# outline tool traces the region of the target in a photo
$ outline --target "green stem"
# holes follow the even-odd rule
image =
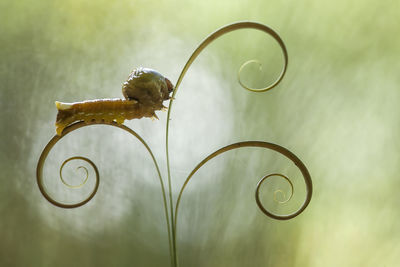
[[[60,169],[60,176],[61,174],[61,169],[65,163],[71,160],[78,159],[88,162],[93,168],[96,174],[96,182],[95,187],[89,197],[78,203],[70,204],[61,203],[52,198],[46,191],[43,182],[43,167],[49,153],[56,143],[68,134],[80,128],[97,124],[108,125],[116,127],[126,131],[137,138],[146,148],[150,155],[156,168],[161,188],[163,199],[164,209],[166,218],[168,235],[171,262],[174,257],[173,248],[173,242],[171,230],[174,229],[170,223],[167,202],[164,184],[158,164],[150,148],[143,138],[136,133],[136,132],[124,125],[118,124],[115,122],[88,122],[86,123],[81,121],[70,125],[64,129],[61,136],[57,135],[50,140],[43,150],[38,161],[36,171],[37,183],[42,194],[49,202],[58,207],[65,208],[75,208],[84,205],[93,198],[97,191],[99,183],[99,173],[95,164],[89,159],[79,156],[70,158],[65,161],[64,162]]]
[[[205,38],[195,50],[185,65],[176,83],[170,102],[168,110],[166,126],[166,156],[168,176],[169,199],[170,205],[172,242],[173,264],[174,267],[178,267],[175,225],[176,216],[174,214],[171,180],[169,153],[169,128],[170,116],[174,99],[180,85],[187,71],[196,58],[202,51],[206,47],[220,36],[235,30],[247,28],[251,28],[265,32],[274,38],[278,43],[282,49],[285,63],[281,73],[277,80],[269,86],[261,89],[257,89],[249,88],[244,86],[245,89],[252,91],[260,92],[269,90],[276,86],[281,80],[285,74],[288,61],[288,57],[286,48],[280,36],[272,29],[262,24],[253,22],[243,22],[238,22],[227,25],[215,31]]]
[[[170,216],[171,222],[172,242],[172,247],[171,245],[172,251],[172,255],[171,259],[172,265],[173,267],[177,267],[178,266],[177,259],[176,240],[176,236],[174,227],[173,227],[175,223],[174,220],[174,215],[173,202],[172,193],[171,176],[170,171],[169,150],[168,142],[169,126],[169,122],[168,124],[169,118],[169,111],[168,113],[167,123],[166,132],[166,154],[167,166],[168,180],[169,198],[170,210],[171,218]],[[170,105],[169,107],[171,108],[172,101],[171,99]]]

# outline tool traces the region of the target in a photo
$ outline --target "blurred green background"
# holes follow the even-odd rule
[[[243,149],[227,153],[204,166],[187,187],[179,213],[178,242],[180,266],[398,266],[400,261],[399,198],[399,137],[400,1],[316,1],[96,1],[2,0],[0,4],[1,32],[0,39],[1,175],[0,198],[0,266],[168,266],[170,261],[162,200],[155,170],[146,151],[137,141],[117,129],[104,126],[90,126],[75,132],[58,143],[46,163],[46,181],[57,184],[58,167],[68,156],[81,155],[91,158],[99,168],[101,179],[99,191],[92,201],[79,209],[67,210],[54,207],[43,198],[37,187],[35,174],[37,161],[44,146],[55,133],[55,100],[70,101],[121,96],[121,85],[134,67],[144,66],[156,69],[175,82],[186,61],[199,42],[215,29],[237,20],[251,20],[267,24],[279,33],[287,46],[289,54],[289,69],[281,84],[271,91],[259,94],[243,90],[237,83],[237,70],[245,60],[256,58],[263,62],[263,69],[254,68],[244,73],[245,80],[253,86],[260,86],[274,80],[282,65],[282,56],[278,46],[270,37],[254,30],[241,30],[222,37],[204,51],[189,71],[178,93],[172,114],[171,127],[171,164],[175,199],[185,178],[194,166],[208,154],[229,143],[246,140],[261,140],[279,144],[293,151],[307,166],[312,176],[315,190],[310,206],[297,219],[281,222],[265,217],[257,208],[254,198],[255,184],[266,174],[280,172],[290,176],[295,184],[294,200],[280,208],[274,205],[271,194],[277,188],[287,190],[287,184],[277,179],[262,187],[262,202],[275,212],[290,212],[299,206],[304,196],[304,185],[296,167],[275,153],[258,149]],[[164,139],[166,112],[159,112],[160,121],[145,119],[125,123],[144,137],[152,148],[166,178]],[[57,191],[55,195],[61,198],[69,194]]]

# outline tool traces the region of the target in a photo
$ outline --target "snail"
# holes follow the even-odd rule
[[[152,69],[139,67],[131,72],[127,80],[122,87],[122,93],[125,99],[104,99],[88,100],[80,102],[66,103],[56,101],[55,104],[58,111],[55,124],[57,135],[61,135],[65,127],[77,121],[81,121],[90,122],[94,121],[99,122],[110,122],[114,121],[121,125],[125,120],[138,119],[143,117],[158,118],[154,111],[159,110],[163,110],[167,108],[163,105],[163,101],[170,99],[170,94],[174,88],[173,84],[166,78],[158,72]]]

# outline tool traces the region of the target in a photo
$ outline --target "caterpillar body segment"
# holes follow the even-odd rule
[[[135,100],[111,99],[99,99],[97,100],[91,100],[71,103],[55,102],[58,111],[55,125],[57,134],[60,135],[65,127],[76,121],[82,121],[89,122],[94,121],[99,122],[103,121],[108,122],[115,121],[121,125],[125,120],[138,119],[145,117],[157,117],[154,112],[155,111],[154,107],[141,104]]]

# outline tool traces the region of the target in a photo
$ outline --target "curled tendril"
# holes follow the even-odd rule
[[[73,189],[80,188],[84,185],[85,185],[89,177],[89,173],[87,168],[84,166],[80,166],[76,168],[77,170],[82,169],[85,171],[85,177],[81,183],[77,185],[72,185],[67,182],[63,177],[62,172],[63,169],[66,164],[67,163],[72,160],[83,160],[91,164],[91,161],[87,158],[78,156],[76,157],[72,157],[64,161],[60,168],[60,172],[59,172],[62,183],[66,186]]]
[[[262,63],[258,60],[252,59],[254,60],[250,60],[242,64],[238,72],[238,81],[241,86],[245,89],[254,92],[264,92],[269,90],[273,88],[280,82],[284,75],[286,71],[287,65],[287,61],[285,61],[285,64],[283,69],[282,70],[280,75],[275,82],[268,86],[261,88],[253,88],[245,85],[241,78],[241,74],[246,67],[251,64],[256,64],[259,66],[259,70],[262,70]],[[282,48],[284,52],[285,55],[287,51]]]
[[[37,182],[40,190],[42,194],[49,202],[58,207],[65,208],[74,208],[79,207],[85,204],[91,200],[95,195],[98,189],[100,180],[98,169],[96,165],[89,159],[84,157],[78,156],[69,158],[63,162],[59,170],[60,178],[64,185],[70,188],[78,188],[84,185],[88,178],[88,172],[86,168],[81,166],[77,168],[84,168],[86,172],[86,177],[81,184],[76,186],[68,184],[63,178],[62,173],[63,168],[67,162],[74,160],[83,160],[90,164],[93,169],[94,169],[96,177],[96,181],[94,187],[88,197],[78,203],[74,203],[70,204],[59,202],[49,195],[45,188],[43,181],[43,166],[46,159],[49,153],[56,143],[67,133],[72,131],[71,127],[75,125],[71,125],[69,129],[61,136],[55,135],[49,142],[44,149],[39,159],[37,167]]]
[[[266,209],[264,207],[262,204],[259,196],[260,192],[260,188],[263,182],[264,182],[271,177],[276,176],[280,177],[287,181],[291,189],[289,197],[287,199],[285,194],[286,193],[279,189],[279,190],[274,191],[274,201],[280,203],[278,204],[283,204],[289,202],[292,197],[294,193],[294,188],[293,184],[288,177],[282,174],[277,173],[273,173],[263,177],[257,184],[256,190],[255,193],[256,202],[261,211],[265,214],[270,217],[272,217],[270,212]],[[278,200],[277,195],[280,194],[286,199],[282,201]]]
[[[164,185],[158,164],[151,149],[141,136],[127,126],[113,122],[104,122],[106,121],[98,122],[93,121],[91,122],[85,122],[81,121],[70,125],[64,129],[61,135],[55,135],[48,143],[43,150],[37,165],[37,182],[42,195],[51,203],[56,206],[63,208],[75,208],[84,205],[93,198],[97,191],[99,184],[99,173],[97,167],[90,159],[80,156],[72,157],[64,161],[60,168],[60,177],[63,183],[68,187],[75,188],[83,186],[86,182],[88,178],[88,171],[86,167],[80,165],[77,169],[83,168],[86,173],[86,177],[81,184],[76,186],[68,184],[63,178],[62,173],[62,169],[67,162],[74,160],[83,160],[89,163],[95,171],[96,175],[96,183],[94,188],[89,197],[78,203],[70,204],[62,203],[54,199],[46,192],[43,180],[43,167],[49,153],[57,142],[68,134],[80,128],[91,125],[96,125],[96,124],[113,126],[122,129],[138,139],[144,146],[150,155],[157,171],[158,176],[161,188],[161,192],[163,197],[163,201],[166,220],[166,224],[168,233],[168,238],[172,243],[171,232],[171,226],[169,219],[165,189]],[[173,253],[171,249],[171,259]],[[172,248],[172,244],[170,244],[170,249]]]
[[[85,204],[93,198],[97,191],[99,184],[100,179],[98,169],[96,165],[89,159],[84,157],[78,156],[72,157],[65,160],[62,164],[59,171],[61,181],[70,188],[78,188],[83,186],[87,182],[88,178],[88,172],[87,168],[83,166],[80,166],[76,169],[81,169],[81,168],[85,171],[86,175],[81,184],[77,185],[72,185],[65,181],[62,174],[63,167],[69,162],[73,160],[81,160],[85,161],[91,165],[95,172],[96,176],[96,182],[94,188],[89,196],[84,200],[77,203],[70,204],[62,203],[56,200],[49,195],[46,190],[43,181],[43,167],[47,157],[49,153],[57,142],[59,141],[68,134],[82,127],[96,124],[100,124],[113,126],[122,129],[126,131],[137,138],[145,147],[150,154],[157,170],[157,171],[161,185],[162,192],[164,199],[164,205],[166,205],[166,199],[164,185],[162,181],[161,174],[157,163],[152,152],[146,142],[134,131],[127,127],[123,125],[118,124],[114,122],[81,122],[83,121],[72,124],[64,129],[61,135],[55,135],[48,143],[43,150],[38,162],[37,167],[37,182],[40,190],[44,197],[51,203],[59,207],[66,208],[75,208],[81,206]]]
[[[279,35],[275,31],[269,27],[263,24],[258,23],[249,21],[245,21],[243,22],[238,22],[227,25],[215,31],[205,38],[195,50],[192,54],[182,70],[180,75],[176,83],[172,98],[170,102],[168,116],[170,113],[171,105],[181,83],[187,71],[194,61],[203,50],[210,44],[217,39],[223,35],[236,30],[243,29],[255,29],[263,32],[272,37],[279,45],[282,51],[284,58],[284,64],[281,72],[278,78],[270,85],[264,88],[259,89],[255,89],[245,86],[241,83],[243,87],[251,91],[259,92],[263,92],[271,89],[278,85],[283,78],[286,72],[288,64],[288,55],[286,47],[283,41]],[[241,67],[238,73],[247,65],[255,61],[251,60],[244,63]]]
[[[312,184],[311,177],[306,167],[302,162],[297,156],[287,149],[283,147],[276,144],[266,142],[258,141],[245,141],[232,144],[219,149],[208,156],[204,159],[194,168],[185,181],[178,196],[178,197],[175,209],[175,223],[174,227],[176,232],[178,211],[182,196],[185,188],[195,173],[205,164],[212,159],[219,155],[231,150],[246,147],[258,147],[272,150],[277,152],[283,155],[292,161],[299,169],[302,174],[306,187],[306,196],[304,201],[300,208],[291,214],[281,215],[270,212],[264,208],[259,199],[259,189],[262,183],[268,178],[272,176],[277,175],[283,178],[288,181],[291,188],[291,195],[294,191],[292,182],[285,176],[281,174],[274,174],[268,175],[262,178],[259,182],[256,189],[256,200],[259,207],[264,214],[272,218],[279,220],[287,220],[295,217],[301,213],[308,205],[311,199],[313,189]],[[285,202],[289,201],[292,197],[290,196]]]

